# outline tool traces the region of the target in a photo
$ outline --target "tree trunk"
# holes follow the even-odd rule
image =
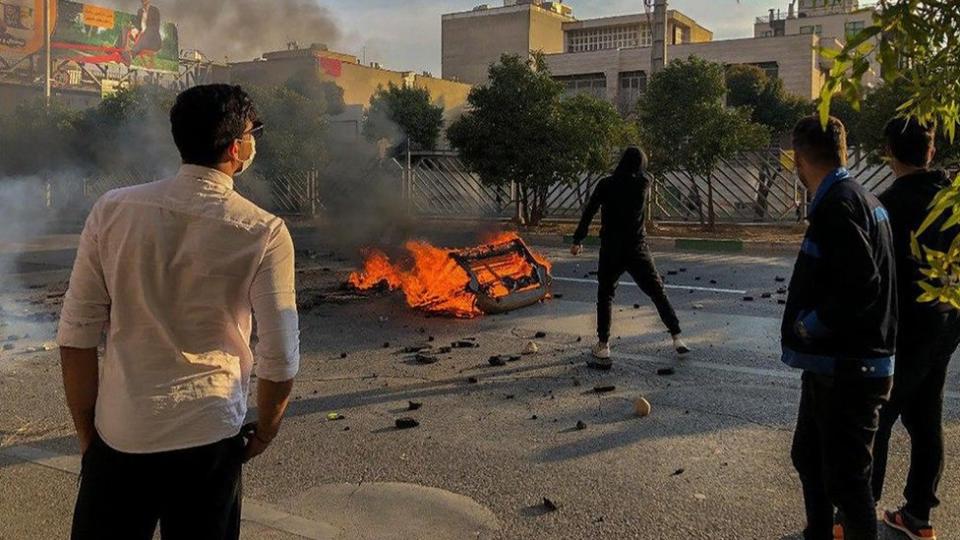
[[[715,211],[714,198],[713,181],[712,172],[707,175],[708,199],[708,226],[709,230],[713,231],[715,227]]]

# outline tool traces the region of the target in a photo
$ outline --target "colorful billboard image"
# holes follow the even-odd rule
[[[0,57],[9,60],[17,60],[40,51],[44,46],[44,0],[0,0]],[[53,5],[51,9],[54,21],[57,6]]]
[[[179,51],[177,27],[172,23],[163,21],[160,8],[151,0],[141,0],[139,9],[136,14],[124,12],[89,4],[59,0],[56,29],[53,36],[53,48],[58,59],[66,58],[81,64],[122,64],[132,69],[144,69],[158,71],[177,72]]]

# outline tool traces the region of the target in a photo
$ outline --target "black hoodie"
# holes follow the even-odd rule
[[[918,229],[929,213],[932,200],[938,192],[949,186],[950,182],[945,172],[940,170],[916,172],[899,178],[879,198],[888,211],[893,234],[901,315],[900,320],[905,322],[910,320],[912,315],[919,315],[931,310],[939,311],[951,309],[950,306],[933,303],[918,303],[917,299],[923,292],[916,283],[924,278],[921,272],[922,262],[913,256],[910,244],[911,234]],[[943,216],[938,222],[929,227],[920,238],[921,244],[939,251],[947,252],[956,233],[955,228],[942,233],[939,228],[947,216]]]
[[[574,244],[580,244],[587,236],[590,224],[598,210],[602,209],[600,238],[602,249],[620,252],[629,252],[637,249],[644,244],[645,234],[644,224],[648,178],[645,173],[646,157],[638,148],[632,147],[627,149],[612,176],[600,180],[595,188],[583,213],[582,218],[574,235]]]

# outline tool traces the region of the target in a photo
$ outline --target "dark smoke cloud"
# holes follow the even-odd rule
[[[160,8],[163,22],[174,22],[179,28],[180,49],[199,50],[213,60],[222,61],[226,56],[231,61],[249,60],[260,56],[263,52],[285,49],[287,43],[294,41],[305,47],[313,43],[325,43],[333,46],[340,40],[341,32],[329,9],[318,5],[315,0],[152,0],[152,4]],[[138,0],[111,0],[112,7],[135,14],[140,5]]]

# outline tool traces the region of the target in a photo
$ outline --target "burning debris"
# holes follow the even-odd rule
[[[529,249],[516,233],[502,233],[481,246],[456,250],[439,248],[422,241],[410,241],[404,246],[410,255],[410,265],[392,263],[386,254],[376,250],[369,253],[362,270],[349,275],[349,284],[358,290],[370,290],[382,287],[391,290],[402,290],[409,306],[428,312],[462,318],[470,318],[486,314],[502,313],[533,304],[548,297],[551,283],[550,262]]]

